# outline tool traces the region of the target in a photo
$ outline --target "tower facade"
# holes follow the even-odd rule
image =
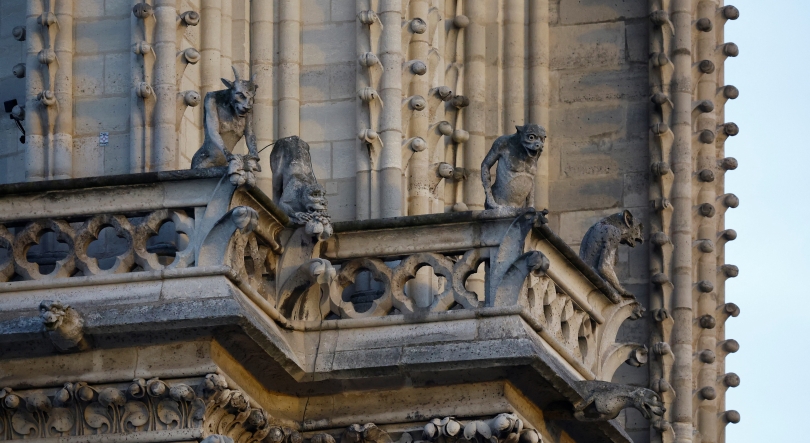
[[[724,442],[726,425],[741,420],[725,403],[725,391],[741,383],[724,362],[740,345],[725,336],[724,323],[741,312],[726,297],[724,281],[739,274],[723,253],[737,233],[724,225],[724,213],[740,203],[724,186],[724,174],[738,167],[724,145],[740,128],[725,120],[724,108],[740,91],[724,82],[724,62],[740,50],[724,39],[723,28],[741,12],[717,0],[78,0],[0,0],[0,96],[10,117],[0,123],[0,440],[83,441],[313,441],[547,441]],[[507,152],[490,174],[509,193],[522,192],[520,204],[488,204],[489,168],[499,149],[513,149],[537,125],[543,130],[539,151],[520,161]],[[190,169],[196,152],[209,144],[227,146],[222,166]],[[610,224],[621,238],[587,258],[592,242],[609,243]],[[240,92],[250,103],[248,124],[233,103]]]

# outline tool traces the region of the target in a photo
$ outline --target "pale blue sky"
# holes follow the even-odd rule
[[[727,284],[727,300],[739,304],[743,314],[727,323],[727,336],[740,342],[741,350],[728,358],[728,369],[742,376],[741,386],[728,392],[728,407],[740,411],[742,419],[738,425],[729,425],[727,441],[731,443],[808,442],[805,412],[810,389],[802,380],[810,368],[805,341],[809,340],[810,293],[803,283],[804,277],[810,275],[810,210],[806,199],[810,185],[808,170],[810,151],[803,128],[810,127],[806,87],[810,64],[805,50],[810,42],[807,20],[810,15],[810,0],[736,0],[733,4],[741,10],[740,20],[726,24],[726,40],[739,44],[740,57],[726,61],[726,82],[740,88],[740,98],[727,104],[727,120],[737,122],[741,129],[740,135],[726,142],[726,155],[738,158],[740,167],[726,175],[726,190],[739,196],[741,205],[727,213],[727,227],[738,231],[739,238],[727,246],[727,261],[740,267],[740,276]]]

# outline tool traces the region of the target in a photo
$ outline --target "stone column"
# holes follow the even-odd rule
[[[425,145],[425,137],[428,131],[429,123],[429,111],[426,101],[430,90],[428,74],[424,71],[414,72],[408,92],[411,98],[410,108],[411,116],[407,133],[408,138],[414,138],[413,145],[418,144],[427,149],[413,152],[408,167],[408,215],[418,215],[430,213],[430,200],[431,192],[428,178],[431,148]],[[423,25],[428,21],[429,5],[427,0],[411,0],[409,4],[409,13],[411,21],[408,30],[411,34],[408,50],[411,66],[426,66],[430,49],[429,34]],[[409,146],[403,149],[411,149]]]
[[[222,0],[201,0],[201,22],[200,26],[201,40],[201,96],[204,97],[209,92],[223,89],[221,81],[222,76],[221,69],[222,17]]]
[[[549,51],[550,47],[549,26],[549,9],[548,0],[529,0],[529,93],[528,97],[529,115],[529,122],[539,124],[549,130],[549,102],[550,98],[549,73]],[[549,208],[549,160],[551,145],[554,134],[549,134],[542,153],[538,160],[535,184],[535,207],[540,209]]]
[[[275,10],[274,1],[250,1],[250,53],[251,75],[255,75],[255,81],[258,86],[254,100],[253,114],[254,126],[259,151],[274,141],[276,136],[276,123],[274,95],[275,87]],[[272,173],[268,160],[261,161],[262,170],[259,174],[259,181],[260,187],[267,195],[272,195]],[[260,155],[263,160],[268,158],[271,147]]]
[[[31,0],[27,2],[26,35],[26,75],[25,79],[26,89],[26,119],[24,120],[26,136],[26,180],[31,181],[44,180],[48,178],[46,169],[47,159],[46,147],[41,105],[37,97],[45,88],[45,76],[39,62],[38,55],[44,46],[43,39],[37,19],[43,12],[43,3],[39,0]]]
[[[480,166],[486,154],[486,121],[486,63],[485,59],[486,49],[486,22],[484,2],[479,0],[466,0],[465,7],[470,23],[465,29],[465,89],[470,104],[465,110],[465,126],[469,132],[469,139],[464,145],[464,166],[469,173],[464,182],[464,202],[470,210],[484,210],[485,195],[481,179]]]
[[[58,64],[53,65],[56,70],[53,88],[59,108],[56,117],[54,132],[54,163],[51,167],[54,179],[66,179],[74,177],[73,164],[73,58],[74,51],[73,2],[55,2],[55,13],[58,25],[54,41],[54,50]],[[78,164],[77,168],[81,169],[82,165]],[[78,175],[87,175],[80,172]]]
[[[177,135],[176,117],[177,113],[177,82],[176,55],[178,50],[177,45],[177,13],[174,0],[156,0],[154,14],[156,22],[154,42],[153,46],[156,57],[154,69],[154,88],[156,99],[153,124],[154,136],[154,146],[147,148],[153,150],[149,167],[149,171],[173,170],[178,168]]]
[[[693,401],[692,360],[693,356],[692,339],[693,316],[692,243],[692,126],[691,122],[692,100],[691,70],[692,66],[692,0],[673,0],[671,17],[674,27],[673,61],[675,70],[672,97],[674,110],[673,123],[674,143],[672,153],[672,166],[674,177],[672,192],[673,215],[672,219],[673,271],[674,296],[672,313],[674,322],[672,340],[675,359],[673,370],[673,385],[676,397],[673,407],[673,425],[676,443],[692,443],[693,425]]]
[[[301,4],[299,0],[279,0],[279,11],[280,15],[279,34],[279,138],[295,135],[300,135],[300,100],[301,14]]]
[[[383,146],[379,165],[381,191],[380,198],[381,217],[396,217],[402,215],[402,161],[401,157],[402,133],[400,104],[402,99],[402,44],[401,40],[402,0],[381,0],[379,15],[383,27],[379,57],[383,67],[380,92],[380,96],[384,106],[382,113],[379,133]]]

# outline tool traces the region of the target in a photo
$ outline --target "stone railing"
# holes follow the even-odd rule
[[[526,210],[469,212],[338,223],[327,241],[289,225],[289,220],[261,191],[237,188],[224,179],[224,170],[176,172],[164,177],[145,174],[108,179],[111,183],[90,183],[78,189],[63,189],[70,183],[22,184],[32,192],[14,192],[0,199],[0,283],[0,293],[69,286],[119,283],[212,275],[226,276],[254,305],[282,327],[296,332],[353,327],[403,316],[410,321],[445,321],[472,316],[518,315],[585,379],[608,379],[623,361],[643,363],[647,351],[639,345],[614,343],[619,327],[627,318],[637,318],[643,310],[634,299],[613,299],[606,283],[548,228],[542,213]],[[29,254],[48,232],[65,246]],[[103,228],[112,228],[112,234],[101,235]],[[161,228],[172,222],[171,233]],[[98,248],[108,253],[99,259]]]

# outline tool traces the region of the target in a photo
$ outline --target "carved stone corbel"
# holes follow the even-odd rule
[[[62,352],[83,351],[89,349],[89,343],[85,338],[83,333],[84,321],[79,312],[69,306],[56,301],[46,300],[40,303],[39,309],[45,332],[58,351]]]
[[[549,261],[543,254],[538,251],[523,252],[527,235],[536,221],[543,214],[537,212],[533,209],[529,209],[522,212],[514,221],[507,231],[494,257],[490,259],[491,264],[488,297],[485,304],[487,307],[496,306],[511,306],[516,305],[521,295],[526,278],[532,272],[545,272],[549,267]]]

